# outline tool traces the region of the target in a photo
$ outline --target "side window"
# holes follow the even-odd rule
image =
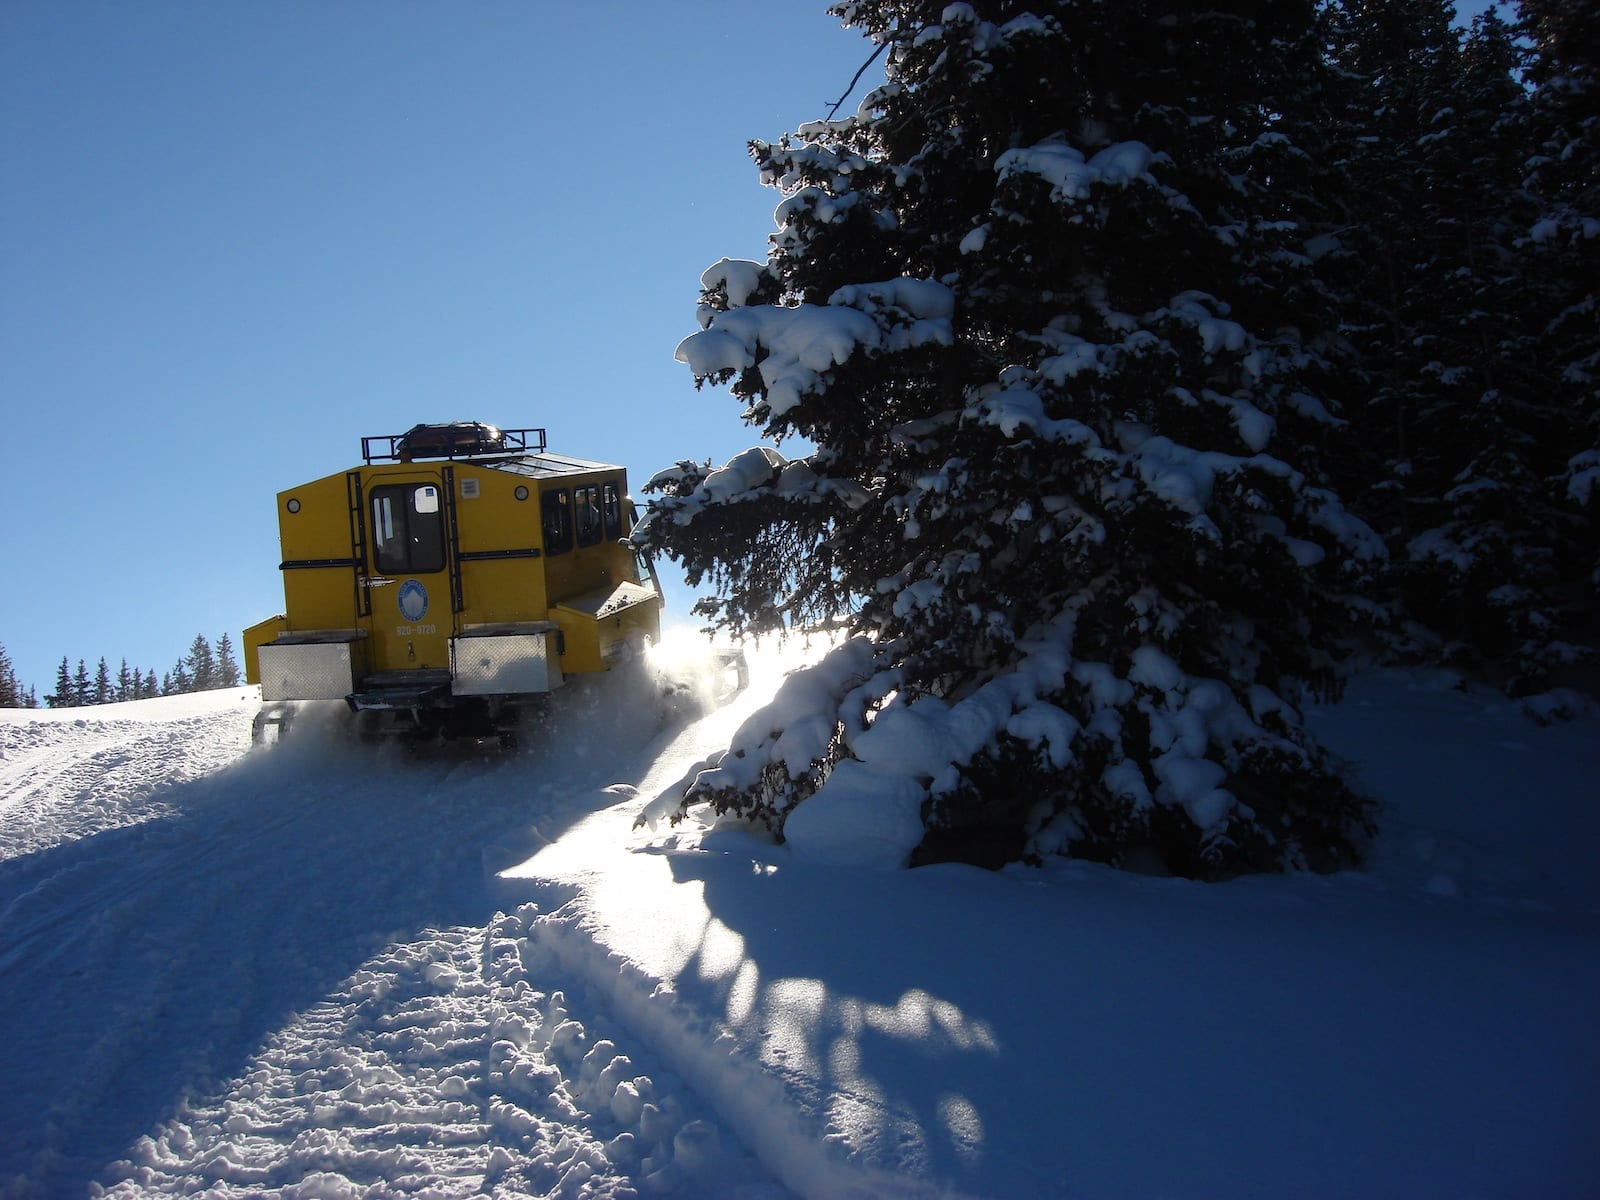
[[[375,569],[379,574],[430,573],[443,570],[445,565],[445,541],[439,489],[434,485],[401,484],[375,487],[371,494],[372,537],[375,554]]]
[[[573,489],[577,544],[581,547],[595,545],[602,539],[602,522],[599,504],[599,489],[595,484]]]
[[[541,513],[544,554],[557,555],[571,550],[573,545],[573,528],[571,495],[566,489],[550,489],[541,493]]]
[[[614,541],[623,537],[621,495],[619,486],[615,483],[605,483],[603,487],[602,510],[605,538]]]

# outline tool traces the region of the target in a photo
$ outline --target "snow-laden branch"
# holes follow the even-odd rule
[[[718,312],[702,309],[702,329],[684,339],[675,350],[675,359],[688,365],[697,381],[722,378],[758,367],[764,398],[754,407],[769,418],[781,417],[822,387],[826,373],[859,352],[892,352],[927,345],[950,345],[953,340],[951,321],[955,300],[951,288],[934,281],[904,277],[880,282],[850,285],[837,290],[825,305],[754,305]],[[708,272],[750,283],[751,274],[724,261]]]

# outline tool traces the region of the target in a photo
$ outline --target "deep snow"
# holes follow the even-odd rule
[[[663,710],[620,679],[576,690],[537,742],[515,757],[409,757],[346,747],[313,722],[270,753],[248,751],[252,689],[86,710],[0,713],[0,1195],[548,1196],[1505,1197],[1600,1195],[1600,863],[1600,718],[1541,726],[1504,698],[1409,674],[1367,675],[1313,723],[1385,802],[1383,838],[1368,868],[1336,877],[1271,877],[1209,886],[1064,862],[1045,870],[844,868],[703,820],[635,829],[636,815],[721,745],[805,650],[758,653],[751,690],[722,711]]]

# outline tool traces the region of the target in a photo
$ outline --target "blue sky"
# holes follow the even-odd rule
[[[871,48],[825,12],[825,0],[470,0],[238,0],[3,0],[0,4],[0,400],[11,503],[1,522],[0,638],[23,681],[48,693],[61,656],[167,671],[199,632],[214,640],[281,610],[274,494],[353,464],[363,435],[400,432],[419,421],[471,419],[548,429],[553,449],[625,464],[635,485],[681,456],[722,460],[755,441],[725,390],[698,392],[672,351],[693,328],[700,271],[723,256],[763,258],[777,194],[760,186],[744,147],[826,114]],[[686,620],[690,595],[668,574],[669,615]],[[846,105],[882,75],[876,65]]]
[[[777,194],[760,186],[744,146],[825,114],[870,52],[870,44],[826,14],[824,0],[589,0],[202,3],[198,0],[6,0],[0,7],[0,386],[12,510],[0,521],[6,565],[0,596],[0,637],[24,682],[49,692],[62,655],[167,671],[199,632],[214,640],[282,609],[274,493],[358,462],[362,435],[401,432],[415,422],[464,418],[548,429],[553,449],[625,464],[635,485],[681,456],[722,460],[755,440],[726,391],[697,392],[673,349],[693,329],[700,271],[723,256],[763,258]],[[685,619],[689,593],[669,584],[671,608]]]

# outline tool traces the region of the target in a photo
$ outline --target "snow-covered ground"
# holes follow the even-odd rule
[[[1204,885],[1064,863],[1048,869],[875,871],[829,866],[731,829],[633,826],[643,808],[721,744],[802,650],[757,654],[751,690],[709,716],[643,704],[619,680],[575,692],[544,734],[517,756],[420,758],[347,747],[313,721],[272,751],[248,751],[252,690],[64,712],[0,714],[0,1195],[751,1197],[1575,1197],[1600,1195],[1600,718],[1540,727],[1507,700],[1414,676],[1373,674],[1314,721],[1387,805],[1382,845],[1363,872]]]

